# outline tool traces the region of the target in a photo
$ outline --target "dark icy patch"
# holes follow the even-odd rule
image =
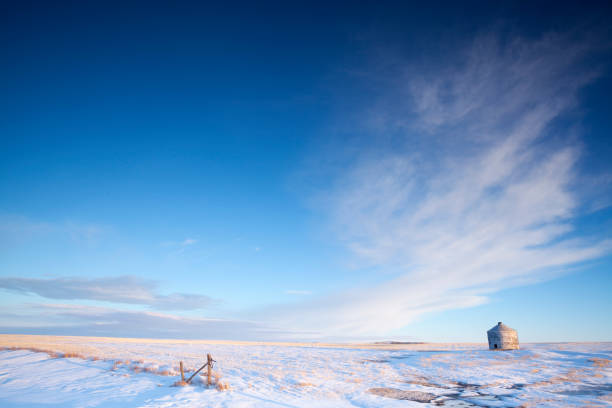
[[[453,408],[458,407],[481,407],[498,406],[501,401],[505,401],[503,396],[493,395],[483,392],[483,386],[478,384],[474,384],[458,381],[451,381],[444,383],[433,383],[429,378],[416,376],[402,382],[435,390],[436,396],[430,401],[433,405]],[[512,385],[506,388],[520,390],[526,385],[518,383]],[[465,395],[467,393],[472,395]]]
[[[436,399],[432,401],[433,405],[438,406],[442,406],[448,408],[473,408],[480,406],[469,402],[457,399],[454,399],[443,397]]]
[[[392,388],[372,388],[367,391],[370,393],[378,396],[400,400],[407,400],[424,403],[428,403],[438,397],[434,394],[418,391],[413,391],[403,390]]]
[[[389,361],[390,360],[380,359],[367,359],[363,360],[364,364],[365,362],[380,363],[388,363]]]
[[[412,354],[408,354],[406,355],[395,355],[389,356],[393,359],[406,359],[414,356]]]
[[[586,386],[573,390],[557,391],[554,393],[570,396],[599,396],[608,394],[612,392],[612,384],[601,384],[603,385]]]

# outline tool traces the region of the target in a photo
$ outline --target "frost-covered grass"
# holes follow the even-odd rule
[[[509,407],[612,406],[612,343],[523,344],[521,350],[504,352],[488,351],[484,344],[354,345],[223,342],[7,335],[0,339],[0,403],[2,407],[338,407],[407,407],[446,406],[450,407],[491,406]],[[207,352],[217,361],[214,371],[215,382],[229,385],[229,390],[207,389],[200,380],[190,387],[172,387],[179,378],[178,361],[184,361],[186,370],[191,373],[205,362]]]

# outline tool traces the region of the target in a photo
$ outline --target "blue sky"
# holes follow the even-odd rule
[[[609,17],[606,5],[576,8],[548,3],[472,3],[463,10],[442,2],[422,9],[399,4],[284,5],[280,3],[221,6],[155,3],[50,5],[43,2],[6,5],[0,26],[3,54],[0,101],[0,328],[1,332],[150,337],[187,337],[256,340],[368,340],[483,341],[485,330],[500,320],[517,329],[523,341],[612,340],[612,241],[612,182],[609,95],[612,88]]]

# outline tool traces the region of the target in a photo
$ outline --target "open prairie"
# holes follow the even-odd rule
[[[612,406],[612,343],[579,343],[523,344],[519,351],[489,351],[484,344],[351,344],[250,342],[2,335],[0,341],[0,404],[4,407],[342,407],[421,407],[434,406],[461,407]],[[187,377],[205,362],[207,352],[216,360],[212,372],[213,387],[206,387],[206,369],[187,387],[172,386],[180,379],[179,361],[183,361]]]

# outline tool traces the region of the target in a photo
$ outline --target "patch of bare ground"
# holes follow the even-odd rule
[[[418,391],[407,390],[403,390],[392,388],[370,388],[368,392],[375,395],[387,398],[391,398],[399,400],[407,400],[424,403],[428,403],[437,397],[436,395],[429,393]]]

